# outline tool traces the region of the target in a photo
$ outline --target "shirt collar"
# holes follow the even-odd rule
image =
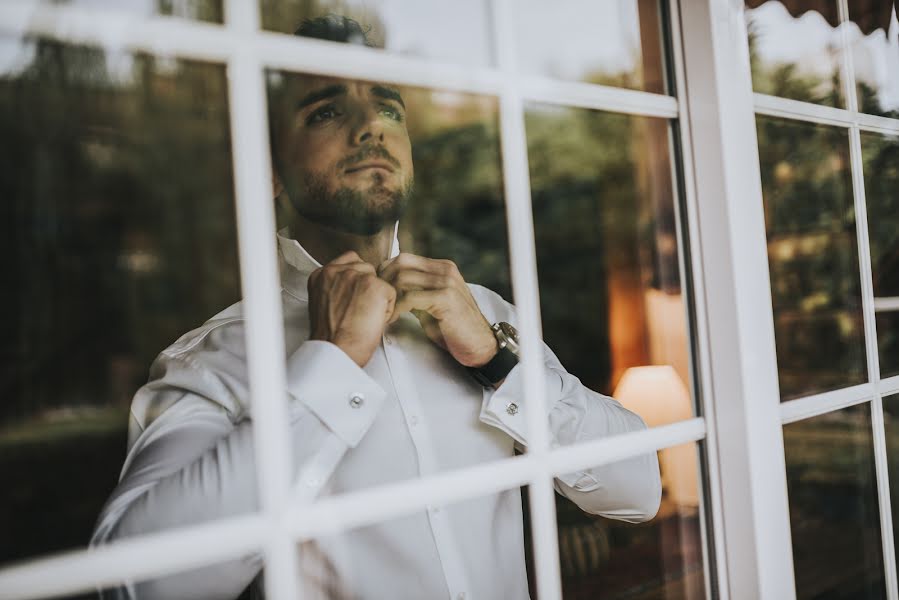
[[[322,266],[297,240],[290,237],[289,229],[285,227],[277,232],[279,255],[279,268],[282,287],[292,295],[304,301],[308,298],[307,285],[309,275],[315,270]],[[394,228],[394,237],[391,246],[390,259],[399,254],[399,245],[397,233],[398,229],[398,221]]]

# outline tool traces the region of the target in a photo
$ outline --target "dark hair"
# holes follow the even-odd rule
[[[330,14],[323,16],[304,20],[293,34],[298,36],[336,42],[376,47],[374,43],[367,37],[371,27],[365,29],[356,21],[348,17],[334,14]]]

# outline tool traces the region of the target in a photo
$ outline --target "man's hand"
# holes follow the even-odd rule
[[[465,366],[478,367],[488,363],[498,351],[497,341],[487,321],[480,311],[457,267],[452,261],[431,259],[404,253],[379,265],[378,275],[397,290],[397,298],[390,321],[395,322],[403,312],[410,311],[417,317],[425,333],[434,343],[448,351],[456,361]]]
[[[380,343],[383,332],[394,311],[396,292],[391,285],[378,278],[374,267],[361,259],[357,253],[350,251],[311,273],[308,282],[310,326],[310,339],[333,342],[361,367],[365,366]]]

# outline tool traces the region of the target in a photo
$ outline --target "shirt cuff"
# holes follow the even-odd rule
[[[336,435],[350,447],[356,447],[373,423],[386,396],[384,389],[340,349],[330,342],[311,340],[301,345],[287,360],[287,383],[289,393],[312,412]]]
[[[523,402],[523,370],[519,362],[508,374],[499,389],[484,388],[480,420],[484,423],[500,429],[509,435],[519,443],[526,447],[527,408]]]

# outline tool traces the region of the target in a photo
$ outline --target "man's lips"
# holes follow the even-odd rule
[[[369,169],[381,169],[393,174],[395,169],[391,164],[385,161],[366,161],[364,162],[358,163],[344,170],[348,174],[358,172]]]

